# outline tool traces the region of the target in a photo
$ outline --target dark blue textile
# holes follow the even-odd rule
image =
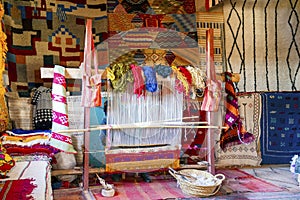
[[[300,154],[300,93],[292,92],[270,92],[266,93],[262,93],[262,105],[261,128],[261,142],[262,164],[289,164],[292,157],[296,154]]]

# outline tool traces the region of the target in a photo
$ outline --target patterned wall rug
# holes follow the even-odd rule
[[[299,24],[299,18],[300,2],[296,0],[281,1],[277,0],[273,1],[267,0],[257,1],[259,0],[226,0],[223,7],[225,24],[225,42],[227,63],[227,67],[230,72],[241,73],[241,79],[238,85],[240,91],[300,91],[300,58],[299,60],[300,51],[298,47],[300,39]]]
[[[61,65],[67,67],[78,68],[83,60],[85,21],[86,18],[93,18],[93,38],[96,46],[111,37],[115,46],[121,45],[118,36],[119,33],[143,27],[149,27],[164,28],[172,31],[163,34],[156,38],[161,40],[155,40],[156,44],[167,43],[177,43],[174,41],[164,39],[169,38],[171,33],[180,33],[182,40],[189,44],[192,39],[197,45],[196,19],[195,12],[196,14],[195,0],[118,0],[99,0],[95,1],[81,0],[77,1],[73,0],[57,1],[53,0],[45,1],[21,1],[7,0],[3,1],[5,12],[4,21],[9,51],[7,55],[7,62],[9,78],[11,82],[17,84],[24,83],[28,83],[28,89],[45,84],[40,77],[40,67],[52,67],[55,65]],[[125,36],[127,40],[134,39],[138,37],[144,37],[143,32],[131,33]],[[77,91],[81,84],[77,82],[68,84],[68,89]],[[141,49],[143,48],[143,42],[137,42]],[[98,50],[103,50],[102,54],[106,53],[103,49],[98,46]],[[161,45],[151,47],[158,49]],[[100,60],[105,63],[108,60]]]
[[[289,164],[293,155],[296,155],[300,153],[300,138],[299,129],[300,114],[299,110],[300,100],[300,93],[293,93],[289,92],[285,93],[274,93],[272,92],[268,93],[262,93],[262,116],[261,125],[262,133],[261,138],[261,142],[262,164]]]
[[[238,96],[238,103],[240,108],[239,110],[243,124],[246,130],[251,133],[255,136],[255,141],[251,143],[247,144],[242,144],[228,147],[224,149],[224,151],[220,148],[220,144],[216,146],[216,160],[219,166],[259,166],[261,162],[261,158],[259,146],[260,140],[260,133],[261,99],[259,93],[253,93],[249,94],[242,94]]]

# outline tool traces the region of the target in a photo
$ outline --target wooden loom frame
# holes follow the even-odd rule
[[[68,130],[68,132],[80,132],[84,131],[84,144],[83,179],[83,190],[87,192],[89,185],[89,156],[85,156],[89,153],[90,145],[90,134],[91,130],[97,130],[113,128],[127,128],[129,125],[118,125],[114,127],[105,125],[92,128],[90,128],[90,108],[85,106],[84,111],[84,129],[78,130]],[[207,125],[203,126],[204,125],[198,126],[191,126],[191,128],[207,128],[207,146],[210,151],[208,151],[207,159],[209,164],[208,167],[208,171],[213,174],[215,174],[214,146],[214,135],[211,129],[220,129],[223,127],[211,125],[213,116],[212,112],[207,112]],[[65,74],[66,79],[81,79],[82,77],[81,70],[76,68],[77,69],[71,68],[66,68],[66,76]],[[213,37],[209,37],[207,42],[209,47],[207,50],[207,64],[213,64],[214,61],[213,56]],[[53,78],[53,68],[47,68],[41,67],[41,78]],[[239,79],[239,74],[233,74],[233,81],[238,83]],[[187,127],[186,125],[178,126],[169,126],[165,126],[165,127],[172,128],[178,128]],[[224,80],[224,75],[218,75],[218,79]],[[152,127],[155,126],[163,127],[161,124],[152,124]],[[144,126],[146,128],[151,127],[148,123],[148,126]],[[101,75],[101,71],[103,72],[103,70],[100,70]],[[135,128],[131,126],[130,128]],[[139,127],[139,128],[143,127],[143,126]]]

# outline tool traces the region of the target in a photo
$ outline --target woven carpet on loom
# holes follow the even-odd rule
[[[266,91],[296,91],[300,89],[299,58],[299,52],[298,48],[300,39],[299,24],[299,19],[300,3],[297,1],[285,1],[249,0],[247,1],[233,0],[224,1],[223,7],[225,26],[225,46],[228,71],[238,73],[240,73],[241,77],[238,86],[241,92]]]
[[[299,133],[300,127],[299,128],[300,116],[299,108],[300,104],[300,93],[295,93],[289,92],[283,93],[262,93],[262,113],[261,128],[262,130],[261,139],[262,164],[289,164],[293,155],[300,153],[300,137]]]

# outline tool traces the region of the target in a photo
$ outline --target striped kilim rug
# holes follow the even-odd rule
[[[114,197],[110,197],[110,199],[115,200],[153,200],[173,198],[186,198],[191,197],[184,194],[181,190],[177,185],[176,180],[168,176],[169,178],[163,179],[165,178],[153,179],[151,183],[147,183],[142,180],[137,181],[126,177],[126,181],[116,182],[113,183],[116,189],[116,193]],[[98,189],[93,191],[93,196],[98,200],[105,198],[101,195],[101,191]]]
[[[113,183],[116,189],[116,193],[115,196],[109,199],[116,200],[159,200],[166,199],[171,200],[186,199],[184,200],[193,199],[199,199],[199,198],[191,196],[184,194],[178,186],[176,180],[171,175],[167,174],[165,175],[159,175],[157,176],[151,175],[152,181],[151,183],[145,183],[141,178],[127,177],[126,175],[126,179],[119,182],[106,181],[109,183]],[[223,169],[217,170],[217,174],[224,174],[226,178],[225,179],[222,184],[222,186],[218,193],[214,196],[203,198],[200,199],[247,199],[245,198],[240,198],[247,194],[266,193],[276,192],[278,197],[280,192],[287,192],[287,189],[259,178],[251,174],[239,169],[231,168],[233,169]],[[91,190],[96,200],[104,199],[105,197],[101,196],[100,185],[99,188]],[[233,198],[228,197],[232,196]]]

